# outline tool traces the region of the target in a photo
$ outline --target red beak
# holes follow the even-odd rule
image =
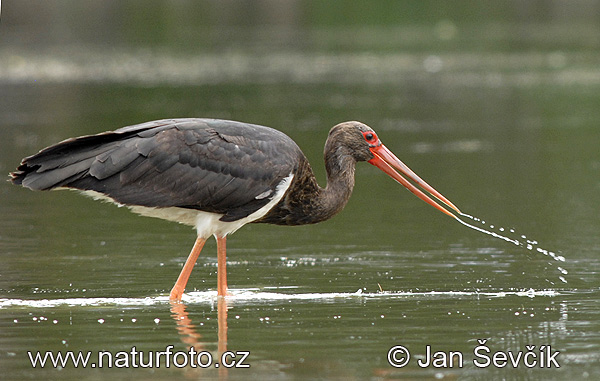
[[[447,199],[432,187],[425,182],[401,161],[389,150],[382,144],[375,147],[371,147],[370,150],[375,156],[367,162],[379,168],[422,200],[433,206],[442,212],[454,218],[458,218],[454,214],[432,199],[421,190],[404,178],[401,173],[407,177],[442,203],[461,214],[460,210]],[[397,173],[396,169],[401,172]]]

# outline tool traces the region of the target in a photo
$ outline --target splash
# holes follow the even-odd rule
[[[462,220],[458,218],[456,218],[457,221],[466,226],[470,228],[478,231],[506,241],[509,242],[513,243],[513,244],[522,246],[521,242],[515,239],[512,239],[508,237],[502,235],[473,225],[465,222]],[[479,221],[485,224],[485,222],[478,219],[472,216],[462,213],[459,215],[470,218],[476,221]]]
[[[474,291],[435,291],[415,292],[409,291],[387,292],[364,292],[362,288],[355,292],[307,293],[298,292],[292,293],[279,291],[284,288],[277,287],[276,289],[260,289],[256,288],[244,289],[229,289],[230,294],[225,298],[233,305],[243,305],[279,301],[333,302],[360,299],[411,298],[447,298],[478,297],[499,298],[512,296],[533,298],[538,297],[552,297],[560,295],[556,290],[539,290],[529,289],[502,291],[490,291],[486,292]],[[77,298],[29,300],[25,299],[0,299],[0,310],[13,307],[42,308],[54,308],[64,306],[75,307],[122,306],[150,306],[170,303],[168,295],[158,295],[158,296],[138,298]],[[208,304],[213,305],[218,298],[216,289],[211,291],[198,291],[186,293],[182,296],[182,301],[187,304]]]
[[[547,250],[539,246],[538,240],[530,240],[524,235],[519,236],[513,228],[508,229],[501,227],[497,228],[502,234],[466,222],[456,217],[457,221],[466,226],[477,231],[490,235],[526,249],[533,252],[534,251],[542,254],[551,258],[555,261],[561,262],[565,262],[566,260],[564,256],[556,254],[555,252]],[[459,213],[460,216],[467,218],[481,225],[486,226],[486,222],[478,218],[465,213]],[[563,275],[567,275],[569,272],[560,266],[557,266],[557,270]],[[567,283],[567,279],[562,275],[558,277],[561,282]],[[495,225],[489,225],[489,229],[495,229]]]

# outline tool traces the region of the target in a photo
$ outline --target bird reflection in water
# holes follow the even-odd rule
[[[171,315],[175,321],[177,330],[181,341],[189,348],[193,347],[197,353],[207,350],[197,327],[192,321],[186,309],[187,306],[182,301],[171,301],[170,304]],[[217,355],[212,355],[216,362],[221,359],[221,355],[227,351],[227,332],[228,328],[227,321],[228,308],[226,298],[222,297],[217,297],[218,332],[217,337]],[[198,367],[194,368],[188,367],[186,373],[193,377],[202,371],[209,371],[209,369]],[[226,379],[228,374],[228,368],[221,366],[218,369],[218,375],[219,379]]]

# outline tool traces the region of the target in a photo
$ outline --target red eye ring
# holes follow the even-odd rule
[[[363,136],[366,141],[371,144],[375,144],[378,142],[378,138],[375,132],[371,131],[365,131],[367,132],[363,132]]]

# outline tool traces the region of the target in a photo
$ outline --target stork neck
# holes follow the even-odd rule
[[[325,210],[328,217],[332,216],[342,210],[350,198],[354,185],[354,178],[356,162],[353,157],[342,153],[342,150],[331,150],[325,153],[325,163],[327,175],[327,184],[321,193],[321,207]]]
[[[325,164],[327,175],[327,184],[324,188],[319,186],[309,163],[303,154],[299,158],[299,164],[292,184],[283,199],[261,219],[256,222],[284,225],[300,225],[316,223],[329,219],[344,208],[351,194],[354,185],[355,159],[338,147],[329,150],[326,144],[325,153]]]

